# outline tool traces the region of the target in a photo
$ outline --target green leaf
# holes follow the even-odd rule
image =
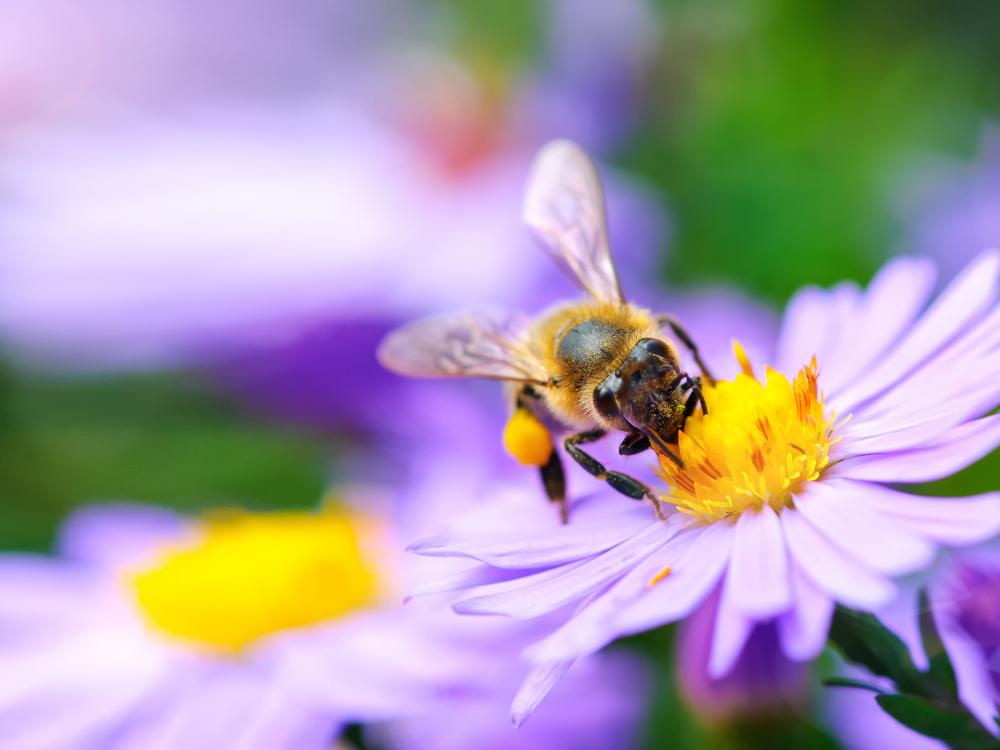
[[[881,694],[886,693],[883,689],[875,685],[863,681],[850,678],[840,677],[832,677],[823,680],[823,684],[828,687],[840,687],[866,690]]]
[[[998,741],[970,714],[964,709],[946,707],[919,697],[910,695],[890,695],[884,694],[876,697],[876,701],[883,710],[903,725],[923,735],[942,740],[956,750],[985,750],[998,748]]]
[[[958,702],[958,691],[956,678],[952,662],[945,648],[932,613],[926,589],[922,589],[919,594],[918,605],[919,626],[922,643],[929,660],[929,674],[939,691],[939,697],[954,702]]]
[[[111,376],[61,377],[11,370],[0,372],[0,548],[45,550],[62,519],[79,504],[112,500],[159,504],[194,513],[221,506],[261,509],[315,506],[325,489],[328,462],[323,446],[308,437],[259,420],[205,383],[177,374],[135,374]]]
[[[890,678],[901,691],[918,695],[927,695],[932,687],[925,675],[918,670],[913,663],[908,649],[904,642],[888,629],[873,614],[860,612],[843,607],[837,607],[831,626],[830,637],[832,643],[848,661],[861,665],[876,675]]]

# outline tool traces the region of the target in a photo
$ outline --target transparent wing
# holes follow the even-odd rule
[[[561,267],[594,298],[602,301],[623,302],[624,298],[611,255],[607,232],[604,198],[596,168],[579,146],[567,140],[556,140],[543,147],[535,160],[527,188],[523,210],[524,220],[540,238]]]
[[[418,320],[393,331],[380,344],[377,354],[380,363],[388,369],[403,375],[422,377],[470,377],[521,381],[542,384],[548,380],[548,374],[521,337],[527,323],[520,317],[494,310],[471,310],[452,315]]]

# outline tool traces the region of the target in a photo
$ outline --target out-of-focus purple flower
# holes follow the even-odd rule
[[[948,275],[955,273],[976,255],[986,249],[1000,247],[1000,138],[1000,130],[992,126],[985,132],[977,161],[972,164],[950,164],[927,169],[925,174],[915,181],[919,187],[910,189],[908,199],[901,208],[902,220],[907,232],[902,245],[903,251],[933,256]]]
[[[555,133],[570,132],[591,113],[583,143],[608,145],[612,140],[600,125],[613,114],[601,99],[609,81],[641,77],[648,8],[633,1],[598,12],[552,6],[544,98],[533,98],[535,73],[518,77],[501,70],[480,71],[392,31],[397,13],[380,4],[342,22],[343,8],[301,0],[301,13],[280,12],[281,33],[272,33],[278,6],[258,0],[230,19],[238,4],[224,2],[215,12],[226,21],[218,66],[192,77],[179,58],[201,71],[199,30],[216,37],[216,25],[190,22],[192,10],[179,0],[159,0],[128,18],[88,17],[84,32],[98,35],[102,61],[132,58],[116,51],[122,27],[171,29],[157,39],[166,72],[174,72],[179,93],[219,77],[220,84],[164,113],[164,106],[137,106],[132,96],[112,85],[108,98],[120,97],[126,106],[21,128],[0,157],[6,204],[0,215],[0,336],[7,346],[57,365],[79,368],[205,365],[262,407],[325,427],[353,424],[372,404],[395,398],[392,390],[361,387],[385,380],[371,355],[349,356],[374,329],[442,308],[495,302],[531,311],[565,295],[570,288],[538,251],[520,221],[521,192],[535,147]],[[632,180],[607,174],[610,225],[624,281],[636,298],[651,297],[665,224],[655,198]],[[278,55],[289,69],[272,73],[279,93],[244,89],[231,78],[268,79],[236,63],[259,49],[259,35],[272,36],[263,49],[297,38],[297,22],[306,26],[296,51],[311,59],[298,68],[293,55]],[[584,63],[583,49],[596,26],[617,31],[603,49],[628,49],[622,65]],[[20,9],[31,29],[62,7],[60,0],[44,0],[45,6]],[[159,94],[158,74],[133,59],[139,89]],[[340,45],[324,30],[332,24],[335,34],[364,27],[359,44]],[[318,36],[336,50],[326,57],[309,42]],[[573,103],[563,111],[547,107],[556,98]],[[253,64],[266,66],[267,55],[255,54]]]
[[[622,654],[609,653],[581,664],[554,688],[544,710],[514,733],[506,714],[508,699],[500,692],[441,705],[440,710],[385,725],[382,736],[386,746],[395,750],[465,750],[474,747],[478,750],[548,750],[552,748],[579,750],[604,750],[609,747],[628,748],[637,747],[645,703],[640,697],[648,694],[647,673],[639,669],[635,660]]]
[[[315,513],[250,514],[230,511],[197,522],[139,505],[85,508],[66,523],[56,558],[7,555],[0,562],[0,664],[10,679],[0,693],[0,745],[15,747],[216,747],[327,748],[342,722],[418,718],[425,712],[476,712],[510,697],[524,672],[516,656],[525,632],[491,622],[474,623],[439,610],[400,606],[400,558],[385,522],[332,506]],[[586,700],[594,712],[586,724],[598,747],[619,733],[635,734],[641,708],[642,672],[637,663],[624,657],[597,661],[568,680],[567,700]],[[535,740],[553,748],[578,748],[578,737],[556,716],[540,721]],[[500,727],[494,728],[492,743],[503,746]],[[601,689],[592,693],[590,679],[601,680]],[[446,725],[438,728],[444,746]]]
[[[374,50],[385,44],[395,24],[405,17],[406,6],[393,0],[358,3],[347,0],[220,0],[206,7],[188,0],[152,0],[139,4],[124,4],[111,0],[90,0],[85,9],[71,0],[7,0],[0,9],[0,150],[8,133],[32,129],[50,121],[128,115],[144,110],[162,116],[221,99],[282,101],[328,85],[365,63]]]
[[[725,677],[713,678],[708,669],[718,604],[718,594],[710,598],[680,625],[676,650],[678,684],[682,695],[690,707],[704,720],[715,723],[782,715],[788,712],[800,711],[805,708],[808,670],[805,664],[790,660],[782,651],[778,630],[773,622],[757,626],[749,637],[743,651],[732,670]]]
[[[954,665],[961,699],[992,733],[1000,733],[994,719],[1000,705],[1000,550],[995,545],[954,555],[935,578],[930,589],[930,604],[944,643]]]
[[[533,121],[519,123],[520,128],[531,131],[543,130],[549,138],[563,137],[585,144],[592,150],[603,150],[618,144],[634,126],[642,111],[645,84],[655,55],[658,38],[658,25],[652,8],[646,0],[625,0],[613,3],[579,3],[572,0],[555,0],[547,4],[549,42],[545,63],[538,75],[523,86],[520,95],[525,101],[519,112],[533,114]]]
[[[936,275],[932,264],[905,258],[890,263],[864,292],[851,283],[827,292],[809,288],[795,296],[787,312],[773,369],[762,384],[754,377],[751,362],[738,352],[743,374],[704,389],[709,413],[690,417],[677,445],[683,466],[661,459],[660,470],[670,485],[662,500],[675,506],[665,521],[650,520],[650,509],[629,504],[619,496],[604,492],[576,503],[568,526],[530,527],[514,514],[474,530],[441,535],[413,545],[418,554],[474,559],[466,581],[450,579],[450,589],[476,589],[454,606],[461,613],[533,618],[576,606],[561,627],[528,650],[540,673],[551,677],[570,662],[620,637],[687,617],[717,589],[720,597],[709,660],[711,677],[729,674],[758,624],[774,623],[784,654],[797,661],[812,659],[824,646],[834,602],[871,609],[891,600],[896,590],[891,578],[928,567],[939,545],[962,546],[988,538],[1000,531],[1000,495],[993,493],[967,498],[926,498],[891,489],[887,484],[925,482],[948,476],[994,450],[1000,441],[1000,417],[990,414],[1000,397],[1000,253],[982,254],[928,306]],[[526,686],[521,703],[535,704],[550,682]],[[481,586],[490,573],[501,581]]]
[[[995,720],[1000,704],[1000,548],[993,544],[952,553],[931,576],[928,589],[930,609],[955,672],[960,699],[991,733],[999,734]],[[914,732],[894,720],[879,708],[870,691],[837,690],[827,698],[831,727],[852,747],[944,748],[944,744]],[[890,606],[877,612],[881,621],[903,639],[919,667],[926,668],[928,661],[917,627],[917,585],[927,581],[916,581]],[[848,673],[868,683],[888,689],[890,684],[859,669],[847,669]]]

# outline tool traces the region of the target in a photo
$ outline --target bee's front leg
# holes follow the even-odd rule
[[[691,353],[703,376],[710,385],[714,385],[715,380],[707,366],[702,359],[698,349],[692,338],[676,319],[669,315],[662,315],[657,318],[658,325],[662,326],[668,326],[677,337]]]
[[[627,434],[619,446],[619,455],[635,455],[641,453],[650,448],[650,442],[648,436],[636,430]]]
[[[570,436],[564,440],[564,446],[568,454],[585,470],[593,476],[607,482],[613,489],[630,498],[638,500],[649,499],[652,503],[658,519],[663,520],[664,516],[660,507],[660,499],[654,492],[639,480],[623,473],[608,470],[595,458],[581,449],[579,445],[597,441],[606,434],[603,430],[594,430]]]

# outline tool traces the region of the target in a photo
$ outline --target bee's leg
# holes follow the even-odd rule
[[[542,482],[547,496],[550,501],[558,505],[561,522],[568,523],[569,511],[565,488],[565,475],[561,459],[557,451],[553,450],[547,463],[540,468]]]
[[[638,500],[649,499],[652,503],[658,519],[664,518],[660,505],[659,497],[649,488],[638,480],[630,476],[619,472],[609,471],[595,458],[577,446],[596,441],[605,435],[604,430],[594,430],[570,436],[564,440],[564,445],[566,450],[573,459],[592,476],[605,481],[614,489],[627,497]]]
[[[696,406],[700,404],[704,415],[708,414],[707,406],[701,390],[699,377],[693,379],[689,379],[683,388],[684,392],[690,390],[688,394],[683,415],[686,420],[693,412]]]
[[[641,453],[650,448],[650,442],[648,436],[638,431],[632,431],[626,435],[619,447],[619,455],[635,455]]]
[[[707,366],[702,359],[696,345],[690,336],[677,320],[671,316],[667,315],[662,315],[657,319],[660,326],[669,326],[672,331],[691,353],[702,374],[710,385],[714,385],[715,380]]]

